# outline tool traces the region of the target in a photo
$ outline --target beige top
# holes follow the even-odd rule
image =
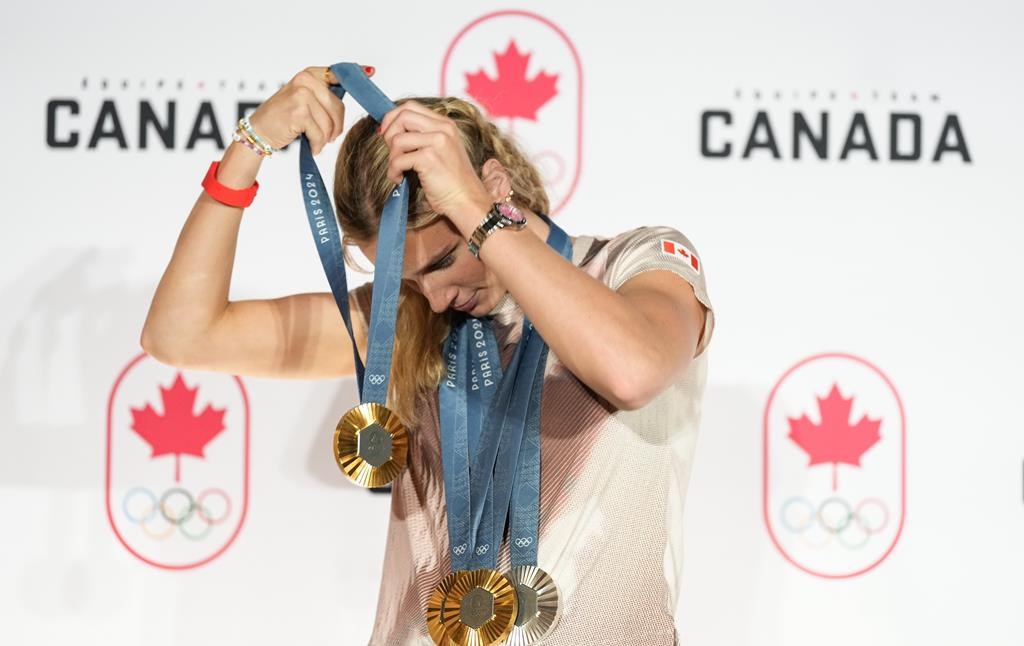
[[[685,375],[643,408],[631,411],[617,410],[583,384],[549,351],[542,398],[540,531],[538,565],[550,574],[560,588],[563,615],[540,645],[672,645],[675,640],[674,616],[682,571],[682,512],[693,460],[707,370],[707,348],[715,323],[706,288],[704,270],[690,241],[674,228],[658,226],[632,229],[610,239],[582,235],[573,241],[573,263],[614,290],[636,274],[655,269],[670,270],[687,280],[708,312],[696,356]],[[423,399],[410,438],[408,465],[392,483],[392,504],[377,613],[370,644],[377,646],[431,645],[423,613],[432,589],[450,571],[437,397]],[[504,367],[508,365],[519,339],[523,314],[510,293],[491,312]],[[372,282],[355,289],[357,306],[352,316],[368,314]],[[507,538],[499,554],[498,569],[507,572],[510,560]]]

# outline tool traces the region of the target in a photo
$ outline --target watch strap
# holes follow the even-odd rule
[[[479,258],[479,250],[485,240],[497,230],[510,226],[517,229],[523,228],[526,224],[525,219],[518,222],[512,219],[502,212],[502,204],[495,202],[491,207],[467,241],[467,245],[475,257]]]

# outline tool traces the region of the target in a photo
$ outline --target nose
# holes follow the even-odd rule
[[[439,314],[447,310],[451,303],[458,289],[452,287],[439,284],[433,282],[429,280],[416,280],[418,292],[419,290],[427,300],[433,312]]]

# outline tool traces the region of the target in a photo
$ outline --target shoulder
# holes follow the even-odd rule
[[[690,239],[678,229],[667,225],[644,225],[626,230],[609,239],[610,253],[616,251],[621,252],[647,245],[652,245],[660,250],[668,250],[661,243],[666,240],[678,244],[682,244],[692,251],[694,246]]]
[[[709,294],[704,263],[695,245],[690,238],[674,227],[663,225],[648,225],[627,230],[607,240],[606,255],[601,277],[604,283],[616,291],[630,279],[649,271],[660,270],[671,272],[681,277],[691,286],[695,297],[705,311],[703,329],[699,339],[696,355],[701,354],[710,340],[715,321],[713,307]]]
[[[668,269],[683,276],[688,282],[704,284],[703,263],[693,242],[678,229],[665,225],[647,225],[629,229],[608,239],[606,262],[607,282],[612,289],[617,289],[625,281],[637,274],[650,269]]]

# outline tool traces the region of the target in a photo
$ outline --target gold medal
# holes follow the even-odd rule
[[[454,582],[441,604],[441,614],[444,620],[444,637],[457,646],[490,646],[503,643],[513,629],[518,611],[518,601],[515,588],[510,579],[498,571],[485,568],[457,572]]]
[[[459,572],[451,572],[443,578],[433,590],[429,599],[426,614],[426,620],[429,634],[437,646],[449,646],[453,643],[446,637],[446,630],[451,624],[451,615],[444,615],[444,605],[449,593],[458,577]]]
[[[338,466],[352,482],[360,486],[370,488],[386,485],[394,479],[406,464],[408,451],[408,439],[406,431],[398,416],[381,404],[374,402],[366,402],[350,410],[338,421],[333,438],[333,453]]]
[[[560,617],[560,596],[557,586],[551,576],[537,566],[519,566],[512,569],[508,576],[516,589],[518,600],[518,611],[516,621],[507,641],[508,646],[525,646],[536,643],[552,630]]]

